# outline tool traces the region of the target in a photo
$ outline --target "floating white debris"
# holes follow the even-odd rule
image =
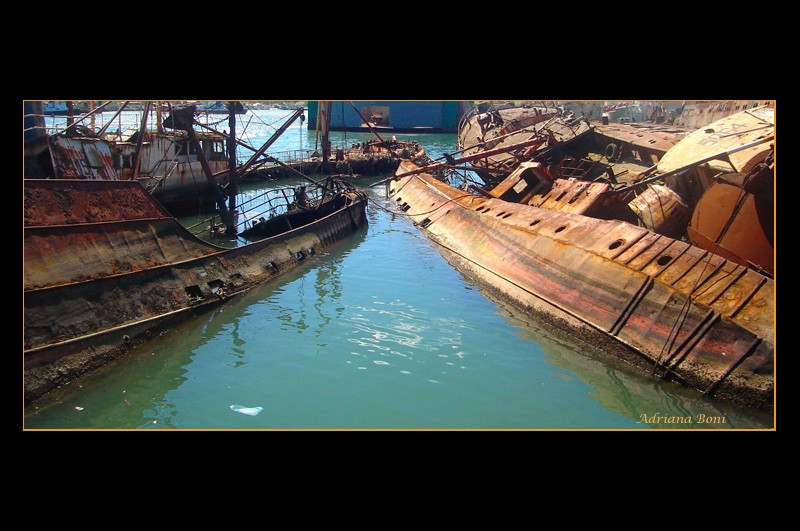
[[[385,361],[379,360],[373,360],[373,363],[380,365],[389,365],[389,363]]]
[[[77,405],[74,409],[78,411],[82,411],[85,409],[82,407],[78,406]]]
[[[262,410],[263,412],[263,407],[258,406],[256,407],[248,407],[236,404],[230,406],[230,409],[236,412],[246,415],[250,416],[254,416],[258,415]]]

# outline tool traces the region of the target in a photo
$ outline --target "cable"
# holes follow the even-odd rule
[[[367,200],[383,211],[393,214],[409,217],[431,214],[439,210],[448,204],[457,200],[472,197],[476,197],[475,194],[466,194],[449,199],[437,207],[429,211],[410,214],[389,209],[379,204],[367,195]],[[394,193],[399,193],[405,185],[405,184],[400,188]],[[411,177],[419,178],[416,175]],[[465,207],[456,203],[459,206]]]
[[[670,332],[652,369],[651,375],[653,375],[664,354],[668,343],[672,343],[669,350],[665,353],[669,354],[674,343],[688,315],[693,295],[699,286],[705,272],[720,245],[721,241],[724,237],[743,206],[748,194],[743,189],[732,212],[722,230],[716,239],[713,250],[708,252],[708,259],[705,264],[692,289],[689,293]],[[672,370],[672,367],[665,367],[665,372],[660,376],[663,380]],[[671,337],[675,331],[675,338]]]

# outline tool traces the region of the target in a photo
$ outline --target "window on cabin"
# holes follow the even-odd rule
[[[203,147],[206,152],[208,159],[212,161],[222,161],[226,160],[226,156],[224,147],[224,143],[220,140],[206,140]]]
[[[189,140],[179,140],[175,142],[175,152],[176,156],[185,156],[192,155],[196,154],[196,150],[192,144]]]

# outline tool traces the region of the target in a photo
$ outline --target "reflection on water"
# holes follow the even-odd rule
[[[481,293],[452,268],[428,239],[401,213],[384,211],[395,207],[382,189],[370,189],[369,226],[326,252],[307,258],[296,270],[174,328],[99,371],[57,391],[26,411],[26,428],[604,428],[645,429],[652,426],[638,422],[642,415],[725,416],[725,426],[657,425],[652,427],[771,427],[772,418],[700,397],[696,393],[666,382],[659,382],[619,364],[600,360],[527,319],[525,315]],[[455,135],[418,136],[433,157],[455,148]],[[232,411],[230,405],[264,409],[254,417]]]
[[[545,329],[543,324],[536,322],[527,314],[496,298],[493,294],[486,292],[485,296],[496,303],[502,316],[508,320],[509,324],[518,329],[521,337],[539,343],[550,364],[569,372],[557,374],[570,379],[569,374],[575,375],[594,389],[590,394],[606,408],[619,413],[635,421],[645,423],[654,416],[673,417],[675,423],[660,419],[652,423],[653,428],[693,428],[712,429],[765,428],[772,427],[772,418],[770,414],[745,409],[725,401],[717,400],[672,382],[654,379],[614,358],[595,351],[592,355],[580,352],[580,346],[573,346],[556,337],[559,332]],[[725,418],[724,423],[702,421]],[[583,344],[584,351],[590,348]]]

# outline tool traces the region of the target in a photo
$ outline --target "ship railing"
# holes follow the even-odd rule
[[[270,219],[289,211],[295,203],[295,192],[299,186],[286,187],[270,189],[250,198],[245,194],[237,194],[237,210],[236,215],[239,220],[236,225],[238,233],[249,227],[260,218]],[[220,226],[225,227],[220,215],[217,213],[210,217],[186,228],[195,235],[199,236],[207,232],[212,235],[216,233]],[[305,189],[306,200],[312,205],[318,204],[322,201],[323,187],[310,186]]]

